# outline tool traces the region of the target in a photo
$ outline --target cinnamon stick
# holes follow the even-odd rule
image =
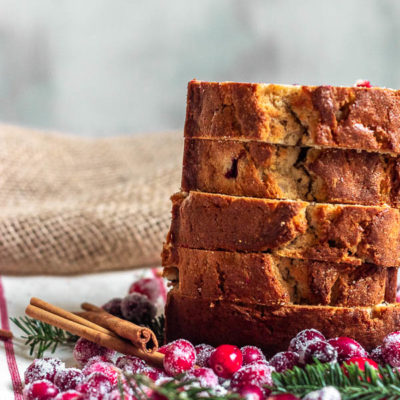
[[[40,308],[31,304],[26,307],[26,314],[31,317],[62,329],[105,347],[112,349],[124,354],[136,356],[143,359],[150,364],[158,367],[162,367],[164,355],[158,352],[149,353],[137,348],[127,341],[109,334],[87,326]]]
[[[3,339],[12,339],[13,337],[13,336],[12,332],[8,330],[0,329],[0,338]]]
[[[131,340],[134,345],[146,352],[152,353],[158,350],[158,342],[156,337],[152,331],[148,328],[140,326],[128,321],[122,319],[110,314],[101,308],[89,303],[84,303],[80,306],[87,312],[77,313],[78,315],[101,326],[108,328],[120,336],[125,338]]]
[[[45,302],[45,301],[35,297],[31,297],[30,304],[39,308],[60,316],[70,320],[100,331],[104,333],[108,334],[112,336],[118,336],[114,332],[98,325],[92,323],[92,322],[85,319],[79,316],[61,308],[49,303]]]

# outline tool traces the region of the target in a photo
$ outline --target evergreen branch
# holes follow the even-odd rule
[[[400,375],[399,371],[395,370],[390,366],[380,367],[378,371],[366,364],[364,372],[356,364],[344,365],[345,371],[338,363],[330,364],[323,364],[317,361],[314,364],[306,365],[304,369],[297,367],[282,373],[273,373],[273,379],[275,387],[270,388],[275,394],[282,393],[291,393],[299,397],[303,397],[310,392],[321,389],[326,386],[334,386],[339,390],[342,396],[342,400],[363,399],[361,400],[396,399],[400,399]]]
[[[11,321],[25,333],[20,337],[25,340],[25,345],[30,345],[30,353],[31,357],[35,352],[35,357],[41,358],[46,351],[50,350],[53,354],[60,345],[73,345],[78,340],[78,336],[72,334],[61,329],[28,317],[20,317],[18,318],[10,318]]]
[[[159,394],[161,398],[165,398],[169,400],[204,400],[205,397],[209,400],[240,400],[240,396],[235,393],[229,393],[222,395],[217,394],[210,388],[205,388],[201,387],[196,379],[186,379],[184,374],[179,375],[159,385],[146,376],[144,375],[136,375],[124,374],[124,379],[132,390],[136,398],[142,400],[150,400],[155,397],[151,395],[153,391]]]

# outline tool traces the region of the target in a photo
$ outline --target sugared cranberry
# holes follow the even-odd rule
[[[84,376],[81,370],[74,368],[69,368],[67,369],[62,369],[57,372],[55,376],[54,381],[55,385],[62,391],[66,391],[71,389],[75,389],[78,384],[82,383]]]
[[[123,318],[122,314],[121,309],[122,298],[113,298],[103,305],[102,308],[109,313],[120,318]]]
[[[342,366],[342,369],[347,373],[346,365],[355,364],[359,367],[359,369],[363,371],[365,370],[365,366],[367,363],[374,369],[378,369],[378,366],[376,362],[369,358],[363,357],[354,357],[344,362]]]
[[[298,353],[301,359],[304,354],[306,348],[309,344],[314,343],[320,341],[325,341],[324,335],[318,331],[314,329],[307,329],[300,332],[290,341],[289,350]]]
[[[382,346],[378,346],[370,352],[370,358],[378,364],[382,365],[386,364],[385,363],[382,352]]]
[[[54,399],[57,395],[59,393],[59,389],[51,382],[47,380],[43,379],[42,380],[38,380],[27,385],[24,389],[24,400],[47,400]]]
[[[260,387],[253,385],[245,385],[241,387],[240,387],[237,392],[242,399],[247,400],[262,400],[264,399],[264,395],[263,391]]]
[[[25,384],[28,384],[34,381],[41,380],[47,380],[53,382],[56,374],[58,370],[62,369],[66,366],[59,359],[53,358],[45,358],[41,359],[35,359],[26,370],[24,374]]]
[[[82,371],[82,373],[86,376],[88,376],[96,372],[99,372],[105,375],[110,381],[112,385],[118,384],[117,383],[121,372],[122,371],[114,365],[110,363],[102,362],[95,362],[85,366]]]
[[[152,303],[156,303],[158,299],[165,294],[166,289],[165,288],[164,281],[160,278],[144,278],[135,282],[130,286],[129,290],[129,294],[134,293],[139,293],[146,296]]]
[[[355,86],[358,87],[370,88],[372,87],[370,82],[367,80],[361,80],[361,79],[356,81]]]
[[[281,393],[283,394],[279,394],[268,396],[267,400],[300,400],[300,399],[292,394],[288,393]]]
[[[243,358],[242,353],[238,347],[231,345],[219,345],[211,355],[209,362],[210,367],[213,369],[217,376],[227,379],[231,377],[234,373],[240,369],[243,363]]]
[[[217,376],[211,368],[199,367],[201,368],[196,368],[187,374],[187,378],[190,379],[194,379],[198,381],[200,385],[200,387],[207,388],[212,388],[217,386],[219,382]]]
[[[61,393],[60,393],[56,396],[55,400],[83,400],[83,395],[75,390],[68,390],[68,391]]]
[[[164,345],[160,347],[159,346],[158,352],[159,352],[165,355],[165,353],[169,345],[170,344],[166,344]]]
[[[139,293],[131,293],[122,300],[121,305],[121,309],[123,317],[128,320],[135,323],[140,324],[152,320],[155,316],[157,311],[155,306],[146,296]]]
[[[400,291],[398,286],[396,294],[396,302],[400,302]]]
[[[96,362],[100,362],[113,363],[112,359],[106,356],[95,356],[91,358],[85,363],[85,367],[86,367]]]
[[[269,364],[275,368],[277,372],[282,372],[287,370],[299,365],[299,354],[291,351],[284,351],[286,352],[281,352],[272,357]]]
[[[400,330],[389,334],[384,338],[382,346],[382,353],[384,361],[389,364],[393,367],[400,367]]]
[[[243,365],[246,365],[256,361],[266,361],[265,357],[262,351],[258,347],[252,346],[245,346],[241,348],[241,350],[243,357]]]
[[[122,356],[118,358],[116,362],[116,366],[126,373],[131,374],[136,374],[140,373],[141,370],[146,367],[146,364],[143,360],[139,358],[134,356],[126,355],[127,356]]]
[[[335,348],[338,354],[338,362],[342,362],[354,357],[366,357],[369,355],[364,348],[356,341],[350,338],[346,337],[337,337],[329,340],[328,339],[328,343]]]
[[[196,353],[194,348],[192,344],[186,340],[180,339],[169,344],[168,348],[166,350],[164,359],[163,363],[166,373],[173,376],[189,370],[194,366],[196,358]]]
[[[255,363],[244,366],[234,373],[231,380],[231,387],[237,390],[241,387],[247,385],[253,385],[257,386],[262,387],[266,385],[272,386],[273,384],[271,375],[273,371],[275,371],[274,367],[267,365],[263,363]]]
[[[341,395],[340,393],[335,387],[331,386],[327,386],[323,388],[309,393],[304,397],[303,396],[303,400],[341,400]]]
[[[133,400],[135,399],[132,394],[124,391],[123,396],[122,398],[121,393],[119,389],[115,389],[107,396],[107,400]]]
[[[167,376],[163,370],[158,368],[156,368],[149,366],[147,366],[141,370],[140,373],[147,376],[148,377],[154,381],[156,381],[162,378]]]
[[[210,358],[215,349],[213,346],[206,344],[200,344],[196,346],[195,345],[196,357],[196,364],[201,367],[208,367]]]
[[[85,395],[84,398],[87,398],[91,400],[103,400],[107,394],[111,392],[112,388],[113,388],[109,378],[100,372],[96,372],[91,374],[84,383],[78,385],[76,389],[79,392]]]
[[[104,356],[108,358],[112,358],[116,352],[113,350],[111,350],[89,341],[81,337],[77,342],[74,348],[73,354],[76,361],[82,366],[86,364],[92,357],[99,356]]]
[[[319,342],[310,343],[306,348],[304,355],[304,359],[305,363],[313,363],[315,358],[322,363],[332,363],[337,361],[338,354],[335,348],[327,342],[323,341],[317,341]]]

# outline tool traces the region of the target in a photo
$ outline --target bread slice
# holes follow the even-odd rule
[[[292,259],[261,253],[243,253],[180,248],[175,252],[169,252],[167,248],[163,253],[164,276],[171,281],[180,294],[211,301],[220,300],[252,304],[274,305],[285,304],[301,304],[324,305],[350,307],[355,306],[371,306],[385,301],[389,303],[396,302],[397,269],[380,267],[370,264],[363,264],[361,268],[346,264],[338,264],[320,261]]]
[[[167,246],[192,248],[197,249],[253,252],[268,251],[284,257],[320,260],[329,262],[346,263],[357,265],[368,263],[390,267],[400,265],[400,210],[384,207],[347,205],[317,204],[286,200],[271,200],[220,195],[199,192],[177,193],[173,196],[172,221],[170,231],[167,237]]]
[[[253,141],[247,142],[232,140],[186,139],[183,164],[182,191],[198,190],[205,192],[273,199],[287,199],[334,203],[373,205],[387,204],[393,207],[400,207],[400,158],[378,153],[369,153],[364,151],[333,149],[322,149],[277,145]]]
[[[221,301],[208,301],[203,299],[184,296],[173,290],[169,293],[166,308],[166,338],[167,342],[180,338],[184,338],[195,344],[202,343],[207,343],[215,346],[228,343],[240,346],[247,345],[259,346],[270,355],[286,350],[292,337],[302,330],[312,328],[319,330],[328,338],[343,336],[351,337],[359,342],[368,350],[380,345],[384,337],[389,333],[400,329],[400,304],[377,305],[372,307],[340,307],[297,305],[289,305],[273,307],[269,306],[252,306]]]
[[[188,83],[187,110],[185,128],[185,136],[195,138],[225,138],[247,140],[254,140],[291,145],[302,145],[357,149],[400,154],[400,92],[392,89],[374,88],[318,86],[287,86],[270,84],[222,82],[203,82],[194,80]]]

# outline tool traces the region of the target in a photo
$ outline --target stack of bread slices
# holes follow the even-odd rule
[[[396,303],[397,268],[400,264],[400,92],[381,88],[282,85],[191,81],[189,85],[185,131],[185,144],[181,192],[173,196],[172,224],[163,251],[164,274],[173,284],[166,307],[167,339],[186,338],[194,343],[256,345],[271,353],[286,349],[291,338],[305,328],[317,328],[327,337],[350,336],[369,349],[378,345],[387,333],[400,329],[400,307]]]

